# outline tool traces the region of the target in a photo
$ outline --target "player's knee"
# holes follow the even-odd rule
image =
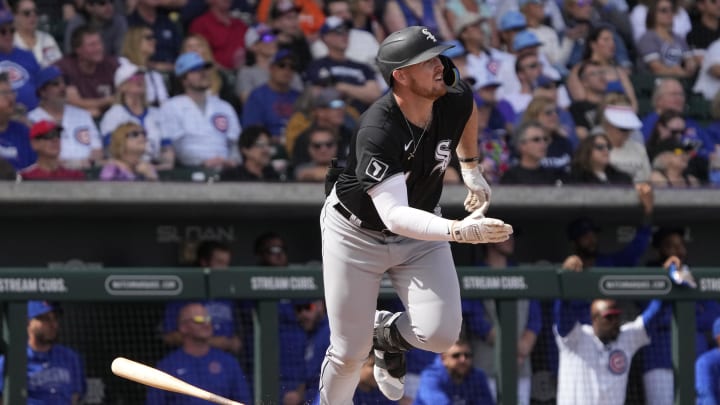
[[[456,322],[453,320],[447,320],[450,322],[445,322],[439,327],[434,329],[426,338],[427,349],[434,352],[440,353],[445,351],[451,347],[458,339],[461,331],[461,319]]]
[[[327,356],[328,360],[336,364],[337,368],[345,370],[352,370],[359,369],[363,364],[367,358],[371,348],[372,347],[368,346],[367,347],[359,348],[340,352],[330,349]]]

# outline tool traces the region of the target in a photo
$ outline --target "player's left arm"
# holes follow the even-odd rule
[[[482,168],[479,164],[482,158],[479,153],[477,140],[478,134],[478,114],[477,109],[473,101],[472,111],[467,121],[457,147],[456,151],[461,168],[461,172],[463,180],[469,191],[468,195],[464,203],[465,209],[469,212],[473,212],[482,206],[485,202],[489,203],[491,196],[491,191],[490,187],[482,173]]]

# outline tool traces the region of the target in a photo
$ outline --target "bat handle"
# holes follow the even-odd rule
[[[243,404],[217,395],[210,393],[212,394],[205,399],[209,401],[220,405],[245,405]]]

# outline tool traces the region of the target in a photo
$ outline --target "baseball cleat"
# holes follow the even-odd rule
[[[381,392],[389,399],[395,401],[400,400],[404,395],[404,377],[406,373],[406,368],[405,353],[387,353],[383,351],[374,349],[375,362],[373,372],[375,379]]]

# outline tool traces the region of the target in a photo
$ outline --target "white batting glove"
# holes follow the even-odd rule
[[[480,165],[478,165],[471,169],[461,168],[461,172],[464,183],[469,190],[469,192],[464,202],[465,211],[472,212],[476,211],[482,207],[484,203],[488,203],[485,207],[484,213],[489,205],[491,194],[491,189],[482,173]]]
[[[462,220],[458,221],[454,221],[451,225],[451,234],[454,241],[462,243],[470,243],[474,244],[485,243],[496,243],[506,241],[513,232],[512,226],[505,223],[501,220],[493,218],[485,218],[483,208],[481,207]]]

